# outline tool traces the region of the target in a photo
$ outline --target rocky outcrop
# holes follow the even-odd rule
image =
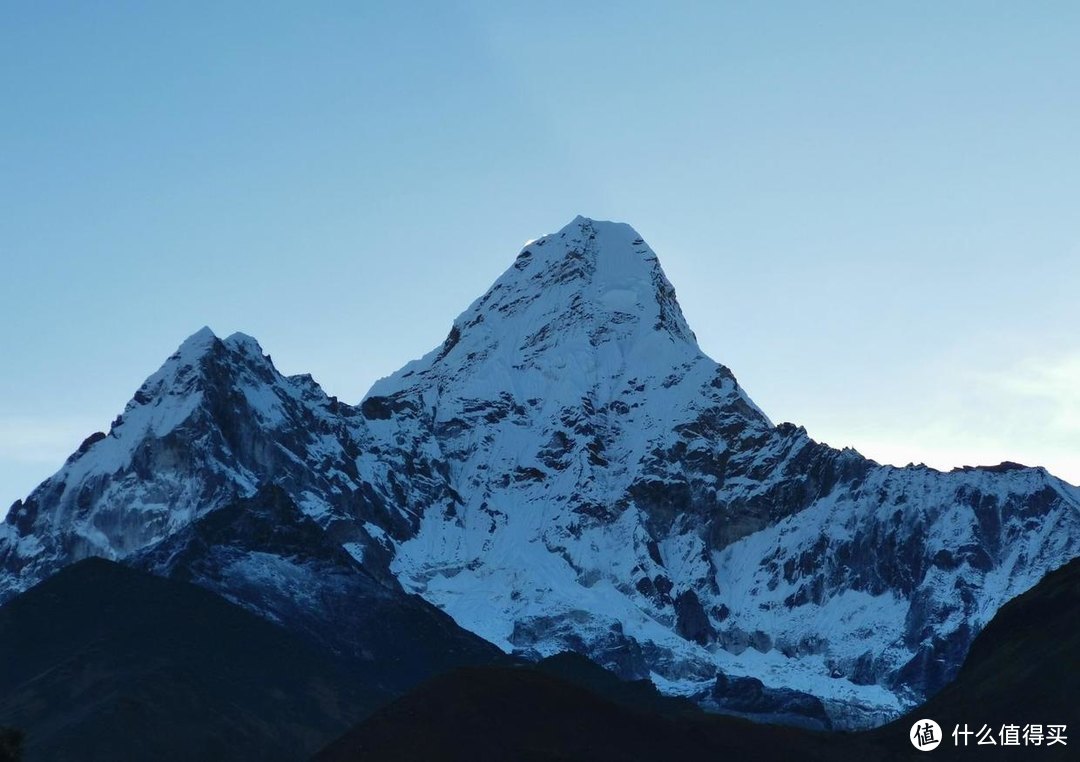
[[[807,693],[785,689],[773,689],[765,687],[761,681],[752,677],[729,677],[721,673],[717,675],[710,696],[718,712],[769,720],[786,719],[789,723],[819,730],[831,730],[832,725],[822,700]]]

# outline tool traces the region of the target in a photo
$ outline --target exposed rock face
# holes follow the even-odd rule
[[[681,637],[704,646],[715,640],[716,634],[707,615],[693,590],[688,590],[675,599],[674,604],[676,619],[676,631]]]
[[[560,232],[531,242],[493,287],[459,316],[442,345],[376,385],[357,408],[327,397],[309,377],[282,377],[250,337],[196,334],[143,386],[108,436],[91,438],[57,474],[12,509],[0,533],[0,589],[9,594],[85,555],[141,560],[164,574],[187,574],[251,607],[306,627],[304,609],[325,605],[296,594],[237,588],[225,551],[205,550],[196,564],[174,564],[167,554],[192,548],[210,511],[276,483],[318,531],[319,555],[342,546],[376,584],[417,593],[499,647],[535,658],[574,649],[627,677],[653,676],[663,690],[690,695],[710,692],[718,672],[822,699],[835,725],[878,721],[937,689],[954,674],[975,635],[1001,605],[1080,552],[1080,491],[1040,470],[1008,465],[942,473],[923,467],[898,469],[816,443],[794,424],[772,425],[726,368],[702,354],[654,254],[631,227],[578,218]],[[288,540],[269,533],[262,553]]]
[[[721,673],[717,677],[711,692],[711,697],[719,711],[750,717],[774,718],[785,715],[814,729],[827,730],[833,728],[825,707],[820,699],[809,694],[788,689],[773,689],[765,687],[761,681],[752,677],[729,678]]]
[[[139,390],[108,432],[88,438],[60,471],[11,508],[0,531],[0,599],[7,598],[67,564],[92,555],[119,560],[162,541],[207,513],[272,482],[288,492],[301,510],[349,551],[366,558],[369,572],[386,577],[389,538],[411,536],[419,509],[447,489],[438,475],[441,466],[427,462],[423,454],[380,448],[370,440],[361,411],[326,395],[309,376],[282,377],[254,339],[237,333],[223,340],[204,329],[191,336]]]
[[[250,498],[240,499],[203,516],[146,551],[126,559],[129,564],[158,575],[198,584],[360,666],[367,682],[393,694],[409,688],[424,679],[463,664],[475,665],[508,661],[499,649],[457,626],[449,616],[417,596],[405,594],[393,578],[379,579],[299,509],[280,485],[266,485]]]

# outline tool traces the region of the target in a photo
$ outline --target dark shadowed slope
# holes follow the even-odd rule
[[[304,638],[317,647],[351,660],[367,683],[377,685],[397,696],[425,679],[456,667],[510,662],[510,658],[493,645],[458,626],[452,618],[418,596],[406,593],[392,576],[378,574],[379,565],[360,562],[303,512],[279,485],[265,485],[249,498],[242,498],[211,511],[143,553],[128,559],[127,563],[158,575],[195,583]]]
[[[934,758],[965,756],[969,758],[1029,760],[1080,759],[1080,559],[1076,559],[1046,576],[1038,585],[1005,605],[976,639],[957,679],[925,704],[894,723],[866,734],[886,745],[892,739],[905,738],[916,719],[933,718],[944,730],[948,741],[934,751]],[[976,734],[985,724],[994,730],[994,737],[1000,745],[999,731],[1003,725],[1044,725],[1067,725],[1068,745],[1011,748],[976,745],[976,735],[968,738],[969,749],[953,750],[952,729],[965,726]],[[924,757],[913,749],[911,759]]]
[[[0,608],[0,723],[25,730],[25,760],[64,760],[297,760],[318,749],[386,696],[357,682],[348,663],[196,586],[158,578],[99,559],[88,559],[68,568]]]
[[[967,758],[981,760],[1077,760],[1080,733],[1080,561],[1073,561],[1003,608],[975,642],[957,680],[928,703],[891,725],[865,734],[819,733],[707,715],[674,700],[657,697],[639,684],[619,683],[572,659],[550,661],[533,668],[489,668],[461,670],[436,679],[378,711],[314,758],[319,762],[355,762],[359,760],[542,760],[717,760],[887,760]],[[1008,748],[985,746],[953,749],[951,728],[965,723],[976,732],[986,723],[997,731],[1003,724],[1067,724],[1068,745]],[[935,719],[946,732],[946,741],[929,757],[912,747],[907,738],[912,724],[922,718]]]
[[[594,762],[609,760],[788,760],[802,758],[809,750],[821,755],[815,758],[842,759],[841,754],[831,755],[826,738],[793,728],[761,725],[734,718],[715,718],[700,713],[672,714],[639,710],[603,697],[589,689],[532,667],[512,668],[468,668],[441,676],[379,711],[314,758],[318,762],[358,762],[362,760],[587,760]]]

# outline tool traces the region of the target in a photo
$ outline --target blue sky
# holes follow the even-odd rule
[[[109,3],[40,3],[0,6],[0,492],[5,507],[55,470],[88,433],[108,426],[136,388],[185,337],[206,323],[222,336],[238,329],[256,336],[284,372],[311,372],[331,393],[355,402],[374,381],[442,341],[452,319],[509,265],[523,241],[559,228],[577,214],[632,223],[657,251],[704,350],[729,367],[772,419],[801,422],[815,438],[889,462],[925,461],[938,467],[1012,459],[1045,466],[1080,483],[1080,62],[1080,5],[1065,2],[703,3]]]

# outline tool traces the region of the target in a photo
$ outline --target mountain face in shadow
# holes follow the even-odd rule
[[[315,762],[355,762],[359,760],[628,760],[793,760],[911,760],[924,759],[1075,760],[1080,737],[1070,739],[1065,746],[1000,746],[999,730],[1006,724],[1050,726],[1065,725],[1075,735],[1080,722],[1080,559],[1048,575],[1039,585],[1005,606],[977,638],[957,679],[926,704],[881,729],[859,733],[814,732],[706,714],[690,702],[664,698],[641,684],[626,683],[577,657],[559,657],[531,667],[466,669],[441,676],[378,711],[314,757]],[[945,741],[928,757],[909,742],[912,724],[923,718],[935,719],[945,732]],[[972,736],[968,748],[954,746],[952,729],[966,724],[973,732],[989,724],[999,745],[978,745]]]
[[[194,583],[303,638],[312,645],[349,660],[368,682],[396,695],[431,676],[461,665],[478,665],[513,661],[496,647],[457,625],[448,615],[416,595],[406,593],[392,576],[375,574],[300,509],[281,486],[266,485],[250,498],[243,498],[205,514],[150,549],[126,560],[130,565],[165,577]]]
[[[89,559],[70,566],[0,609],[0,723],[24,730],[26,762],[145,760],[297,760],[305,757],[390,695],[366,683],[352,664],[194,585],[159,578],[100,559]]]
[[[562,654],[534,665],[466,667],[435,677],[396,701],[382,685],[386,675],[315,636],[304,636],[275,625],[199,587],[153,576],[100,559],[89,559],[69,567],[0,608],[0,653],[19,655],[0,661],[0,722],[26,731],[26,760],[181,760],[304,759],[360,717],[368,718],[317,754],[317,760],[625,759],[872,760],[925,759],[907,740],[915,719],[934,718],[948,735],[955,725],[1002,727],[1005,723],[1080,726],[1080,686],[1075,677],[1080,654],[1080,560],[1073,561],[1004,607],[977,638],[956,680],[925,705],[879,730],[856,734],[815,732],[707,714],[691,701],[662,696],[648,681],[626,682],[577,654]],[[978,759],[1073,759],[1076,745],[1049,747],[977,747]],[[235,552],[240,540],[226,541],[232,523],[225,512],[200,536],[220,552]],[[293,512],[285,497],[271,492],[243,516],[269,510],[280,518]],[[976,752],[953,748],[948,736],[935,758],[956,758]],[[271,534],[292,529],[261,524]],[[337,555],[332,543],[325,547],[331,562]]]
[[[934,757],[1024,760],[1080,757],[1080,595],[1080,558],[1048,574],[1038,585],[1006,604],[976,638],[956,680],[922,706],[890,724],[866,734],[880,743],[907,735],[916,719],[933,718],[942,728],[948,740],[933,751]],[[1067,744],[1046,745],[1049,725],[1066,725]],[[1007,725],[1016,726],[1020,739],[1019,747],[1002,746],[1001,729]],[[1024,729],[1031,725],[1040,726],[1044,739],[1040,746],[1024,745]],[[997,745],[977,745],[983,725],[990,728]],[[953,729],[960,728],[957,738],[960,748],[954,748]],[[966,730],[973,732],[971,736],[960,735]]]
[[[746,720],[709,717],[700,712],[660,714],[635,708],[632,702],[620,702],[539,668],[466,668],[434,679],[413,693],[383,709],[312,759],[316,762],[355,762],[361,760],[598,760],[802,759],[807,751],[827,749],[826,743],[792,727],[759,725]],[[768,756],[754,756],[764,748]]]

